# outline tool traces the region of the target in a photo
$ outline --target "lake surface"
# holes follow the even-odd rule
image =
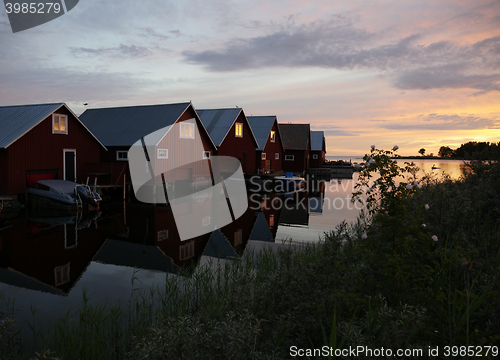
[[[48,218],[26,212],[15,214],[1,214],[0,223],[0,295],[2,300],[1,309],[5,311],[12,307],[12,300],[15,299],[15,317],[21,325],[25,321],[33,321],[31,306],[38,307],[35,320],[39,323],[49,323],[68,310],[80,307],[83,301],[82,292],[86,290],[93,301],[113,303],[130,299],[133,288],[141,287],[162,286],[166,276],[177,276],[182,266],[206,264],[208,259],[220,258],[229,261],[242,254],[248,248],[254,249],[291,239],[296,241],[315,242],[343,221],[352,222],[358,216],[360,205],[351,203],[351,197],[358,175],[355,171],[352,179],[332,179],[325,181],[309,183],[306,191],[289,194],[249,194],[249,209],[236,221],[214,232],[184,241],[180,240],[171,209],[166,207],[136,204],[105,205],[100,213],[85,217],[66,217]],[[425,172],[439,175],[444,171],[455,178],[460,177],[462,162],[454,160],[416,160],[411,160]],[[341,157],[352,162],[362,162],[362,157]],[[136,281],[132,284],[131,277],[137,277]]]

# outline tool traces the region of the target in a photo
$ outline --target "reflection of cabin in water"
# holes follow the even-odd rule
[[[93,109],[88,109],[79,117],[87,125],[104,144],[108,144],[108,152],[101,152],[101,166],[95,172],[106,178],[100,181],[115,184],[119,183],[125,172],[129,180],[128,162],[129,158],[129,149],[137,142],[144,138],[151,138],[159,134],[155,132],[167,128],[159,137],[152,152],[147,144],[143,145],[148,148],[149,159],[159,162],[167,159],[179,161],[186,164],[208,157],[215,152],[215,146],[190,102],[184,103]],[[185,166],[181,169],[177,169],[175,175],[177,179],[195,177],[196,170],[193,166]],[[197,133],[200,137],[203,150],[195,154],[192,148]],[[126,163],[126,171],[122,173],[117,173],[113,170],[116,165]],[[167,132],[169,127],[174,127],[177,123],[179,131],[175,134]],[[144,170],[147,171],[148,164],[144,161]]]
[[[283,206],[281,210],[280,216],[279,223],[283,225],[301,227],[305,227],[309,225],[309,203],[308,205],[309,197],[307,191],[290,194],[285,194],[284,199]]]
[[[248,122],[247,118],[241,108],[231,108],[229,109],[211,109],[197,110],[201,120],[205,126],[209,133],[211,138],[217,147],[217,156],[231,156],[237,158],[240,162],[244,174],[256,173],[255,152],[258,144]]]
[[[275,173],[280,171],[284,168],[282,167],[284,151],[283,144],[276,116],[249,116],[247,118],[256,139],[258,143],[258,147],[256,151],[256,161],[258,172],[266,173],[271,172]]]
[[[128,204],[126,211],[127,222],[126,226],[127,230],[126,236],[122,234],[110,235],[108,240],[95,259],[107,263],[175,273],[181,268],[192,265],[197,262],[210,235],[206,234],[185,241],[181,241],[171,208],[164,206],[152,206],[140,204]]]
[[[63,103],[13,106],[0,106],[0,170],[0,195],[6,195],[25,194],[27,187],[33,186],[36,181],[50,179],[62,179],[81,182],[85,182],[85,173],[84,168],[87,163],[97,162],[101,151],[105,153],[106,149],[72,111]]]
[[[250,238],[251,232],[256,219],[256,214],[255,210],[248,207],[244,214],[234,221],[215,231],[211,234],[210,238],[203,251],[203,255],[215,258],[232,259],[242,254],[246,244]]]
[[[55,218],[18,218],[11,220],[12,226],[0,232],[1,245],[0,256],[0,282],[35,290],[61,295],[67,295],[86,269],[95,253],[101,245],[102,241],[98,230],[91,227],[79,229],[88,220],[75,217]]]

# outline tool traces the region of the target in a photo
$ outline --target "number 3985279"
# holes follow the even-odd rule
[[[30,13],[32,14],[37,13],[41,14],[44,13],[59,13],[61,10],[61,5],[58,3],[6,3],[5,5],[7,14],[13,13],[17,14],[21,13],[25,14]]]

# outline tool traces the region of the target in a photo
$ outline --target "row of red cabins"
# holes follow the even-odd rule
[[[302,175],[307,169],[321,167],[325,159],[326,149],[323,131],[310,131],[310,124],[278,124],[276,116],[246,116],[242,108],[195,110],[191,102],[173,104],[88,109],[78,117],[65,103],[12,106],[0,107],[0,199],[10,199],[15,195],[24,195],[27,188],[42,179],[64,179],[78,182],[97,181],[99,185],[117,185],[122,183],[124,175],[128,177],[128,150],[139,139],[161,128],[194,119],[198,131],[194,131],[192,121],[181,126],[180,142],[187,141],[199,132],[204,150],[203,156],[219,155],[231,156],[239,159],[245,174],[269,173],[280,174],[287,171]]]

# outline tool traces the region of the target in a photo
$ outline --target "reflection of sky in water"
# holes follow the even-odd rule
[[[349,223],[355,222],[359,213],[360,204],[353,204],[351,201],[351,196],[357,181],[359,173],[355,172],[352,179],[332,179],[328,182],[326,182],[324,198],[322,206],[322,212],[317,212],[316,204],[313,202],[312,210],[309,214],[309,222],[308,226],[289,226],[280,224],[277,231],[276,242],[280,242],[286,239],[291,239],[310,242],[316,241],[344,220]],[[448,174],[453,178],[459,178],[462,173],[461,168],[463,165],[463,161],[455,160],[421,159],[414,159],[408,160],[402,159],[397,161],[401,167],[406,162],[412,162],[421,169],[416,177],[421,177],[425,174],[434,174],[438,179],[444,173]],[[360,162],[363,160],[357,159],[352,161]],[[433,166],[439,169],[432,169]]]
[[[138,288],[147,290],[151,287],[164,286],[166,276],[176,276],[171,274],[149,270],[140,269],[135,272],[132,267],[103,264],[92,261],[76,285],[67,296],[55,296],[51,294],[6,284],[0,282],[0,293],[11,299],[15,299],[16,319],[18,323],[22,324],[26,321],[32,322],[31,305],[39,308],[36,312],[36,323],[41,324],[55,321],[55,314],[63,314],[70,309],[74,310],[83,305],[83,290],[86,290],[92,304],[102,304],[106,303],[114,305],[121,302],[125,305],[132,294],[139,295],[132,290]],[[23,335],[27,340],[32,333],[27,325],[23,329]],[[132,286],[132,277],[136,278]]]

